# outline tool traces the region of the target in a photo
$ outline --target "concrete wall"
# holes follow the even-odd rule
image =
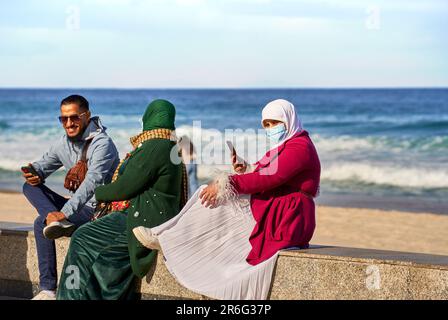
[[[314,246],[310,249],[295,251],[282,251],[278,259],[269,299],[443,299],[448,299],[448,256],[444,256],[336,247]],[[28,226],[8,226],[0,229],[0,296],[30,297],[37,291],[38,275],[37,261],[34,237]],[[178,284],[167,270],[159,253],[158,264],[142,282],[141,291],[144,299],[206,299],[208,298],[192,292]],[[58,267],[60,272],[69,242],[66,238],[56,241],[58,253]]]

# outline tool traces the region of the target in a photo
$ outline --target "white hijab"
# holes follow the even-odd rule
[[[294,105],[288,101],[283,99],[280,99],[269,102],[263,109],[262,112],[262,118],[261,122],[263,127],[263,121],[268,119],[280,121],[284,123],[286,127],[287,133],[283,139],[277,144],[271,147],[271,150],[276,148],[291,138],[295,135],[303,130],[301,120],[297,113],[296,113]]]

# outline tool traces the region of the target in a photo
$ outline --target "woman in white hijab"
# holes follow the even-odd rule
[[[246,163],[236,163],[236,154],[232,160],[234,169],[238,174],[229,175],[222,172],[209,186],[201,186],[182,210],[175,218],[157,227],[151,229],[140,227],[133,230],[136,237],[147,248],[162,249],[168,269],[182,285],[195,292],[217,299],[267,299],[274,267],[279,250],[291,247],[307,248],[315,228],[314,205],[313,198],[317,195],[320,176],[320,165],[317,153],[292,104],[285,100],[275,100],[266,105],[262,112],[262,124],[273,146],[260,161],[256,163],[253,171],[248,169]]]
[[[275,148],[290,139],[303,130],[300,117],[296,114],[294,106],[288,100],[278,99],[267,104],[262,111],[262,125],[264,128],[268,128],[268,137],[272,137],[277,133],[278,133],[275,137],[279,142],[271,148]],[[269,125],[273,124],[276,129],[272,129]]]

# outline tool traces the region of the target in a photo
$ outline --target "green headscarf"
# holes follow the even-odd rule
[[[175,108],[173,104],[166,100],[158,99],[151,102],[148,106],[144,114],[142,119],[143,123],[143,131],[146,131],[156,129],[166,129],[175,130]]]

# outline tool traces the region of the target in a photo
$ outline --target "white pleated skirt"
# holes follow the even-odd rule
[[[177,216],[163,224],[151,229],[154,234],[158,236],[167,268],[180,284],[192,291],[215,299],[232,300],[254,300],[267,299],[269,293],[273,272],[278,254],[255,266],[248,264],[245,259],[251,250],[249,237],[255,225],[251,211],[248,198],[240,198],[238,202],[233,202],[214,209],[204,208],[198,195],[205,186],[201,186],[196,192]]]

